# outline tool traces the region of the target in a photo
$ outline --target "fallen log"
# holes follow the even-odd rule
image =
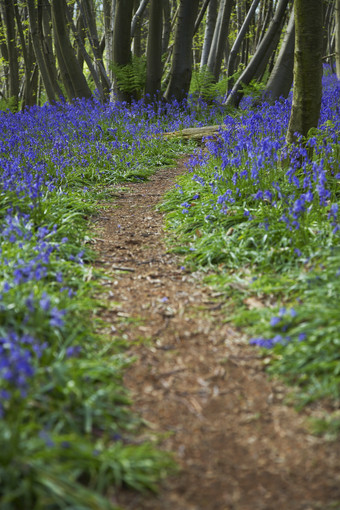
[[[164,133],[164,136],[170,138],[178,137],[186,139],[191,139],[201,141],[203,138],[212,136],[213,137],[218,136],[219,131],[225,127],[222,125],[214,125],[212,126],[208,126],[193,128],[187,128],[176,131]]]

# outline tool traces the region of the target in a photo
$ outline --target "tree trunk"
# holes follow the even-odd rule
[[[114,28],[113,59],[114,65],[120,67],[124,67],[129,64],[131,64],[131,25],[133,4],[133,0],[116,0],[116,8]],[[132,96],[131,92],[127,92],[115,82],[114,88],[117,98],[122,101],[130,101]]]
[[[149,30],[147,44],[147,69],[145,93],[149,95],[151,101],[154,100],[155,96],[160,94],[162,73],[162,20],[163,4],[158,0],[151,0],[149,16]]]
[[[18,109],[19,93],[19,71],[18,54],[16,41],[15,18],[14,6],[12,0],[2,0],[1,4],[3,17],[6,28],[6,36],[8,55],[9,77],[9,89],[8,93],[12,103],[11,106],[14,111]]]
[[[51,6],[48,0],[39,0],[38,5],[39,5],[38,12],[38,20],[39,30],[40,30],[44,56],[51,78],[54,84],[55,89],[58,99],[64,95],[58,81],[58,71],[56,65],[56,61],[53,49],[52,32]]]
[[[112,66],[113,56],[113,29],[115,6],[115,0],[103,0],[104,19],[105,41],[105,53],[106,67],[109,79],[112,84],[113,78]]]
[[[174,98],[180,101],[186,98],[189,90],[192,72],[192,42],[194,26],[198,10],[199,0],[180,0],[178,19],[176,29],[173,56],[169,83],[164,97],[169,101]]]
[[[23,58],[24,62],[25,76],[25,81],[23,89],[22,98],[22,104],[21,106],[23,110],[27,106],[31,106],[36,104],[36,91],[34,87],[33,88],[34,81],[32,81],[33,74],[37,75],[37,72],[33,70],[37,68],[34,65],[34,52],[32,52],[31,38],[29,33],[26,30],[26,38],[23,27],[22,19],[19,12],[18,6],[15,2],[14,6],[15,18],[18,32],[21,44]],[[26,8],[23,12],[25,13]]]
[[[217,16],[217,9],[218,5],[217,0],[211,0],[208,8],[206,24],[205,28],[204,39],[201,58],[200,66],[201,70],[207,66],[208,59],[213,37],[216,24]]]
[[[335,0],[335,50],[336,72],[338,79],[340,79],[340,0]]]
[[[266,98],[273,101],[282,97],[287,98],[293,82],[294,55],[295,39],[294,9],[292,10],[286,32],[280,51],[272,72],[270,76],[263,95]]]
[[[225,106],[235,106],[237,108],[243,96],[243,86],[248,85],[255,75],[260,65],[262,64],[265,57],[270,58],[268,51],[272,43],[273,39],[277,38],[281,26],[282,30],[282,21],[285,14],[285,11],[290,0],[279,0],[274,16],[267,31],[250,62],[236,82],[231,92],[224,102]]]
[[[162,55],[166,54],[168,47],[170,38],[171,28],[171,14],[169,0],[162,0],[163,10],[163,24],[162,45]]]
[[[93,96],[78,62],[74,49],[71,44],[67,28],[67,24],[65,12],[68,7],[65,0],[52,0],[52,14],[53,26],[56,39],[60,52],[60,65],[65,67],[66,72],[72,87],[67,88],[71,95],[70,100],[74,97],[80,97],[89,98]]]
[[[102,88],[101,82],[98,74],[86,49],[84,43],[85,35],[84,37],[85,32],[81,33],[78,32],[75,26],[71,15],[69,9],[66,10],[66,15],[69,26],[72,31],[78,47],[78,53],[80,53],[85,61],[91,74],[91,75],[99,93],[100,97],[104,100],[104,94]],[[83,66],[79,64],[81,71]],[[79,56],[77,56],[77,60],[79,63]]]
[[[1,54],[3,61],[3,76],[0,78],[4,77],[4,88],[1,92],[1,96],[8,97],[9,81],[8,55],[8,50],[6,42],[4,38],[0,36],[0,46]],[[0,33],[3,34],[4,32],[4,27],[1,13],[1,9],[0,12]]]
[[[204,0],[204,2],[199,13],[195,22],[194,29],[194,35],[196,34],[198,30],[203,18],[211,0]]]
[[[294,8],[295,20],[295,47],[294,70],[294,79],[293,100],[289,125],[286,139],[288,144],[296,141],[297,135],[307,136],[310,129],[317,126],[320,112],[322,91],[322,57],[323,35],[323,8],[321,0],[295,0]]]
[[[253,0],[252,4],[242,25],[232,47],[229,55],[227,72],[228,80],[228,88],[230,91],[233,87],[234,79],[233,81],[233,76],[236,70],[236,61],[237,55],[241,46],[253,17],[260,1],[261,0]]]
[[[132,40],[132,53],[133,57],[142,58],[142,19],[144,11],[138,17],[136,23],[134,23],[135,14],[137,13],[140,7],[139,0],[134,0],[133,14],[132,21],[133,28],[132,33],[133,33]]]
[[[35,54],[36,59],[44,86],[46,93],[48,101],[51,103],[59,99],[47,65],[44,56],[42,48],[42,43],[41,38],[39,33],[37,17],[37,11],[34,0],[27,0],[28,13],[29,17],[29,23],[30,31],[32,38],[32,42]],[[41,81],[40,86],[39,91],[41,88]],[[40,100],[40,94],[39,96],[39,102]]]
[[[140,4],[135,13],[132,19],[131,24],[131,37],[134,37],[135,31],[140,23],[146,7],[149,1],[150,0],[141,0]]]
[[[102,99],[107,99],[109,96],[111,84],[106,72],[103,62],[99,39],[97,30],[95,13],[94,12],[94,6],[92,0],[78,0],[80,4],[80,12],[84,19],[84,22],[87,32],[88,39],[90,43],[94,57],[95,67],[97,72],[100,77],[102,87],[101,88],[103,92],[104,96]]]
[[[85,47],[86,35],[86,29],[84,24],[83,17],[80,13],[77,13],[76,21],[75,30],[73,30],[74,36],[76,30],[77,35],[76,39],[77,57],[78,62],[81,69],[83,72],[84,58],[83,53],[80,48],[83,46]],[[69,9],[66,13],[68,20],[68,22],[74,24],[72,17],[69,17]]]
[[[222,0],[216,24],[213,38],[209,54],[207,65],[207,69],[213,76],[216,83],[218,81],[223,57],[224,50],[226,46],[228,35],[230,18],[233,5],[235,0]]]

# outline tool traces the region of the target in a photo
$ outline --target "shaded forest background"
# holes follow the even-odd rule
[[[13,111],[37,104],[81,97],[88,98],[95,93],[103,102],[113,98],[129,101],[145,96],[149,100],[157,98],[184,100],[191,91],[208,99],[219,96],[227,105],[238,106],[245,92],[275,98],[288,96],[293,80],[294,46],[294,27],[293,2],[288,0],[141,0],[0,0],[0,91],[2,107],[10,107]],[[298,1],[303,17],[310,11],[319,27],[312,27],[314,37],[321,30],[322,62],[327,63],[340,75],[339,54],[339,0],[323,0],[322,2]],[[317,20],[312,5],[319,4]],[[314,39],[314,57],[319,54]]]

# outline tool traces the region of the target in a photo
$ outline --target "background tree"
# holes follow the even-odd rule
[[[284,38],[281,47],[280,51],[263,93],[265,98],[273,101],[282,97],[287,97],[291,89],[293,81],[294,54],[295,40],[295,31],[294,10],[292,10]]]
[[[126,66],[132,63],[131,42],[131,25],[133,4],[133,0],[116,0],[116,8],[114,24],[113,56],[113,64],[118,69]],[[132,94],[119,85],[116,78],[114,91],[119,100],[131,100]]]
[[[19,74],[18,53],[16,39],[15,14],[13,0],[1,0],[0,4],[2,17],[6,28],[6,36],[8,64],[9,72],[8,76],[9,80],[9,95],[11,99],[13,109],[17,110],[19,98]]]
[[[234,0],[222,0],[219,9],[214,32],[207,62],[207,69],[214,78],[214,81],[217,82],[219,78],[223,54],[226,48],[228,37],[229,25],[232,8],[234,4]]]
[[[277,6],[274,16],[254,55],[249,63],[236,82],[230,93],[225,100],[224,104],[227,106],[238,106],[244,94],[244,86],[249,85],[250,81],[254,78],[260,67],[262,67],[269,62],[272,51],[277,47],[272,44],[276,40],[278,43],[278,38],[282,30],[283,22],[287,7],[290,0],[279,0]]]
[[[335,53],[336,71],[338,79],[340,79],[340,0],[335,0]]]
[[[161,90],[162,66],[162,24],[163,4],[158,0],[151,0],[149,19],[149,27],[147,45],[147,57],[146,80],[145,93],[149,95],[151,100],[157,95],[159,95]]]
[[[77,97],[82,97],[89,98],[92,94],[82,70],[77,59],[76,54],[70,40],[67,26],[66,13],[68,7],[65,0],[52,0],[52,12],[53,26],[55,33],[56,41],[56,45],[58,49],[58,58],[60,67],[65,71],[62,74],[65,87],[69,95],[69,99]]]
[[[322,91],[322,59],[323,37],[323,6],[321,0],[295,0],[294,6],[295,22],[295,43],[294,66],[294,77],[293,100],[289,125],[286,138],[288,143],[296,141],[297,135],[307,136],[309,130],[314,127],[317,127],[320,111]]]
[[[192,72],[192,42],[194,31],[194,26],[198,11],[199,0],[180,0],[180,4],[176,29],[173,56],[169,84],[166,91],[165,96],[168,101],[173,97],[180,101],[184,99],[187,95],[189,90]]]

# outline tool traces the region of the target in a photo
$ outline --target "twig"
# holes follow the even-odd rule
[[[135,270],[136,269],[127,267],[121,266],[111,266],[111,269],[116,270],[130,272],[135,272]]]

